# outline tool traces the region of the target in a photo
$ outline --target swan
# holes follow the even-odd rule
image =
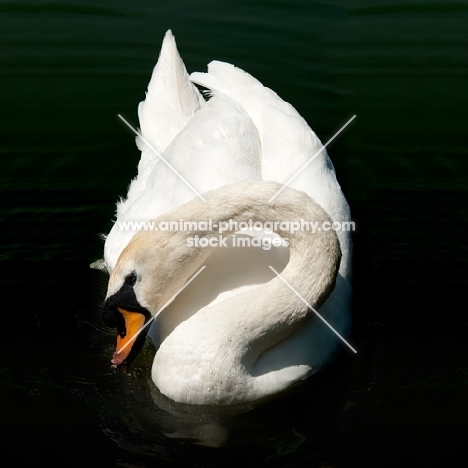
[[[130,363],[139,352],[148,333],[156,348],[152,369],[152,380],[161,393],[175,402],[199,405],[229,405],[255,401],[278,392],[320,370],[331,360],[340,344],[339,339],[315,317],[308,305],[318,310],[340,334],[347,334],[350,325],[351,269],[352,244],[350,232],[344,230],[288,231],[275,226],[266,232],[248,230],[241,235],[235,227],[241,223],[306,220],[319,224],[350,221],[350,209],[338,183],[333,165],[324,149],[310,161],[322,146],[319,139],[295,109],[249,74],[231,64],[215,61],[208,64],[208,72],[188,74],[176,46],[174,35],[167,31],[145,98],[139,107],[140,130],[136,143],[142,153],[136,178],[131,182],[126,199],[117,203],[116,221],[106,238],[104,248],[104,265],[110,276],[103,308],[103,321],[117,330],[117,348],[112,358],[114,367]],[[125,230],[122,223],[138,221],[155,221],[155,226],[168,225],[182,220],[195,220],[198,226],[190,230]],[[263,247],[238,248],[233,241],[241,238],[258,239]],[[205,226],[208,219],[215,226],[230,225],[222,235]],[[194,83],[209,89],[210,99],[206,101]],[[284,184],[308,161],[308,165],[286,188]]]

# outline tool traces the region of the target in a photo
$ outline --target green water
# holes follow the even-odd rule
[[[466,126],[468,58],[468,6],[460,2],[380,2],[245,1],[157,2],[138,0],[131,2],[0,2],[2,136],[0,143],[1,290],[2,294],[0,388],[3,444],[19,463],[41,466],[58,459],[63,466],[81,466],[99,458],[103,466],[222,466],[227,459],[248,466],[448,466],[463,456],[467,425],[466,396],[468,381],[465,298],[467,257],[466,234],[468,215]],[[297,108],[324,142],[355,113],[358,117],[328,148],[358,227],[355,236],[355,315],[353,343],[359,350],[357,357],[346,355],[331,370],[263,406],[239,415],[174,414],[175,409],[155,406],[147,380],[151,349],[135,364],[132,376],[107,373],[115,337],[101,324],[100,307],[106,290],[107,276],[88,269],[88,264],[103,255],[100,234],[110,231],[115,203],[135,174],[139,156],[133,136],[117,117],[119,113],[136,125],[138,103],[142,99],[166,29],[172,28],[188,71],[203,71],[212,59],[225,60],[244,68]]]

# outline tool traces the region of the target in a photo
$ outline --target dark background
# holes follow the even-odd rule
[[[467,246],[465,242],[468,216],[466,126],[468,55],[468,5],[460,2],[351,1],[209,1],[76,1],[0,3],[2,137],[0,143],[1,290],[0,393],[3,453],[11,453],[18,463],[47,467],[56,459],[68,467],[99,461],[102,466],[220,466],[228,460],[248,466],[325,466],[329,467],[448,466],[466,457],[468,364],[466,301]],[[129,376],[107,372],[115,336],[101,322],[100,309],[108,277],[87,267],[102,254],[103,243],[98,234],[110,231],[116,202],[135,173],[139,157],[132,134],[116,116],[120,113],[137,126],[137,105],[142,99],[166,29],[172,29],[188,71],[203,71],[212,59],[226,60],[245,69],[297,108],[324,143],[355,113],[358,117],[328,148],[357,225],[355,234],[354,327],[352,342],[359,352],[355,357],[346,352],[329,370],[254,410],[238,415],[195,414],[154,404],[147,378],[153,352],[148,346]]]

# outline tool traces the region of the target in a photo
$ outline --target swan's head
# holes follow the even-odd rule
[[[122,252],[110,276],[106,298],[103,307],[103,320],[106,325],[117,328],[117,348],[111,361],[114,366],[131,363],[143,346],[148,329],[149,321],[159,312],[168,305],[179,290],[205,257],[201,251],[187,248],[187,244],[181,237],[184,233],[147,232],[143,231],[136,234]]]

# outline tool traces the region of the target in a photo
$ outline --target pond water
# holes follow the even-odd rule
[[[2,328],[0,378],[3,453],[10,453],[19,465],[46,466],[57,460],[64,466],[79,466],[99,460],[102,466],[224,466],[226,461],[247,466],[447,466],[463,455],[467,429],[466,393],[468,384],[466,298],[467,149],[465,143],[468,9],[459,3],[295,1],[158,2],[66,1],[54,2],[5,2],[0,6],[3,65],[0,75],[3,107],[0,180]],[[328,148],[356,222],[353,343],[359,354],[344,351],[330,368],[264,404],[231,412],[174,405],[159,394],[150,382],[149,369],[154,351],[149,343],[128,374],[108,368],[116,336],[101,321],[101,307],[107,285],[106,275],[87,266],[102,255],[103,243],[98,234],[110,231],[116,201],[136,172],[139,155],[132,134],[117,117],[119,113],[136,124],[138,102],[142,100],[165,30],[172,28],[188,71],[204,71],[209,60],[222,59],[244,68],[297,108],[324,142],[355,113],[358,117]]]

